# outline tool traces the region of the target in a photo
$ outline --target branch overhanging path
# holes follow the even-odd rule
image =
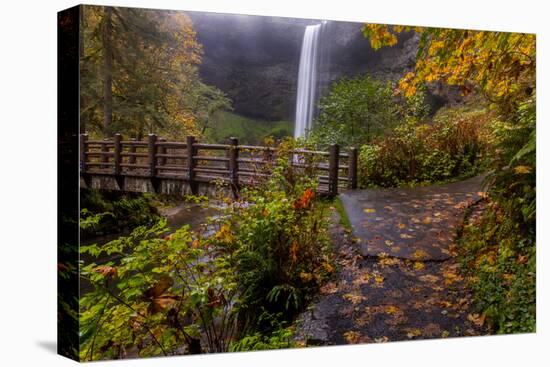
[[[482,318],[474,312],[470,293],[461,274],[457,256],[456,234],[464,216],[465,210],[483,196],[483,175],[463,181],[449,184],[405,189],[369,189],[344,192],[340,196],[352,227],[351,236],[340,226],[333,226],[339,270],[332,280],[322,287],[319,297],[300,317],[297,332],[297,338],[309,344],[330,345],[478,335],[486,333]]]

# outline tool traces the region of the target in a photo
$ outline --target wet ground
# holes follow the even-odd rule
[[[339,270],[333,279],[322,287],[318,300],[300,317],[297,338],[308,344],[331,345],[479,335],[486,333],[482,318],[473,311],[470,293],[460,272],[460,267],[456,260],[457,250],[455,242],[456,230],[462,219],[466,208],[482,196],[482,176],[453,184],[407,189],[379,189],[359,190],[341,194],[341,198],[352,225],[352,233],[335,224],[332,230],[334,243],[339,244],[336,250]]]

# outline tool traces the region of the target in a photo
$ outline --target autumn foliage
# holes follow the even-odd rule
[[[464,94],[469,94],[474,91],[482,94],[489,100],[497,104],[507,112],[512,111],[517,100],[522,100],[532,95],[535,88],[536,50],[535,35],[530,34],[450,29],[366,24],[362,31],[369,39],[373,48],[378,49],[384,46],[393,46],[397,41],[397,33],[412,31],[419,33],[420,37],[418,54],[414,70],[406,74],[399,82],[399,89],[407,96],[413,96],[420,84],[440,81],[452,85],[459,86]]]

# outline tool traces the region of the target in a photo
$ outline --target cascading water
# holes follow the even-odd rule
[[[308,132],[311,128],[316,106],[319,53],[319,35],[324,22],[320,24],[307,26],[305,30],[303,39],[299,66],[297,95],[296,104],[296,116],[294,134],[295,138],[305,137]]]

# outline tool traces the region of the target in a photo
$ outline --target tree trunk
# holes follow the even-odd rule
[[[112,78],[113,58],[112,35],[112,7],[105,7],[104,9],[105,13],[103,30],[102,34],[103,52],[103,77],[104,81],[103,88],[104,131],[105,136],[108,134],[108,129],[112,122],[112,106],[113,102],[112,95]]]
[[[84,55],[84,29],[85,25],[84,16],[84,6],[80,6],[79,11],[79,70],[82,70],[83,61]],[[79,104],[80,102],[79,110],[80,134],[84,134],[86,132],[85,117],[83,119],[82,112],[85,107],[85,105],[81,86],[79,86]]]

